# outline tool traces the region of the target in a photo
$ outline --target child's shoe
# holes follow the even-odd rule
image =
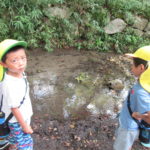
[[[8,141],[4,139],[0,139],[0,150],[4,150],[5,148],[9,146],[9,142]]]

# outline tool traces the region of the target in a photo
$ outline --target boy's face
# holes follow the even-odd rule
[[[17,51],[8,53],[7,55],[6,53],[6,61],[1,63],[3,64],[2,65],[6,68],[8,69],[8,73],[16,74],[17,75],[21,75],[25,70],[27,64],[27,60],[25,52],[26,51],[22,48],[18,49]]]
[[[134,61],[131,67],[131,72],[132,72],[134,76],[139,77],[140,77],[140,76],[145,70],[145,68],[143,64],[141,64],[137,66],[135,66]]]

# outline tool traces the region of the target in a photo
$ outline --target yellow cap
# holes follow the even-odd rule
[[[140,48],[136,51],[134,52],[136,53],[130,54],[124,54],[127,56],[134,58],[138,58],[142,59],[146,61],[148,61],[148,67],[141,75],[139,79],[141,85],[146,91],[150,92],[150,46],[145,46]]]
[[[11,39],[7,39],[3,41],[0,43],[0,61],[1,61],[5,53],[11,49],[12,48],[16,46],[20,46],[27,47],[27,43],[23,41],[19,41]],[[4,74],[4,70],[3,66],[0,65],[0,81],[2,81]]]
[[[145,46],[143,47],[142,47],[135,51],[136,52],[132,54],[130,53],[125,54],[126,56],[138,58],[142,59],[146,61],[150,61],[150,46]]]
[[[150,93],[150,63],[149,66],[147,70],[142,73],[139,79],[141,85],[144,89]]]

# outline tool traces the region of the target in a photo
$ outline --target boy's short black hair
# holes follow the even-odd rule
[[[16,46],[14,47],[13,47],[4,54],[2,58],[2,62],[6,63],[5,62],[7,57],[6,57],[8,53],[18,51],[18,50],[23,48],[24,49],[26,48],[22,46]]]
[[[138,65],[143,64],[146,70],[148,66],[148,61],[146,61],[140,58],[133,58],[133,60],[135,67],[140,66]]]

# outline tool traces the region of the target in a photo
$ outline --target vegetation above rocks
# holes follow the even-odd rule
[[[26,40],[29,44],[29,48],[35,48],[40,47],[46,49],[47,51],[51,51],[56,48],[65,48],[74,47],[78,49],[82,49],[102,51],[106,52],[110,51],[121,52],[132,51],[136,49],[141,46],[149,44],[149,37],[144,35],[140,36],[135,33],[130,27],[134,24],[135,16],[139,16],[149,21],[150,15],[150,5],[149,0],[86,0],[20,0],[0,0],[0,16],[1,14],[0,23],[0,41],[4,40],[6,38],[14,38],[20,40]],[[123,31],[113,34],[107,34],[104,29],[104,28],[109,22],[115,18],[119,18],[124,20],[127,26]]]

